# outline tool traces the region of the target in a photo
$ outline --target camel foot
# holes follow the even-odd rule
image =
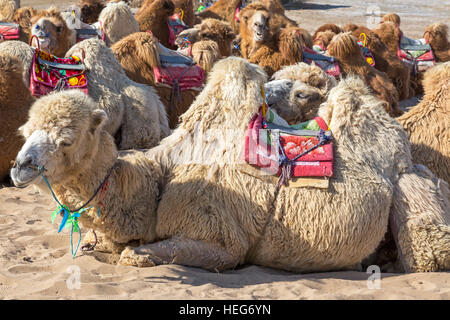
[[[126,266],[145,267],[152,267],[156,266],[155,262],[152,259],[150,255],[137,253],[135,249],[131,247],[126,247],[122,252],[119,260],[119,264],[122,265]]]

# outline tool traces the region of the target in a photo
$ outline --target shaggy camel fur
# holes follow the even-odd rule
[[[337,34],[330,30],[326,30],[324,31],[316,32],[316,33],[313,37],[312,43],[315,45],[320,46],[321,49],[326,49],[333,38],[333,37]]]
[[[163,137],[167,136],[170,132],[164,107],[154,89],[146,85],[135,83],[127,77],[119,62],[115,58],[113,52],[100,39],[89,39],[79,43],[70,49],[66,56],[76,55],[81,56],[85,52],[84,63],[86,67],[89,86],[89,96],[94,99],[100,109],[104,110],[108,116],[108,120],[105,125],[105,129],[115,137],[118,148],[122,150],[131,149],[145,149],[156,145]],[[18,57],[23,63],[26,74],[24,78],[28,85],[29,75],[34,49],[21,42],[15,41],[7,41],[0,44],[0,53]]]
[[[450,43],[448,39],[448,26],[442,23],[436,23],[427,27],[423,36],[425,40],[429,43],[432,48],[437,61],[440,62],[445,62],[450,61]]]
[[[154,87],[166,108],[169,119],[169,126],[174,129],[179,121],[179,116],[184,113],[194,100],[198,93],[196,90],[186,90],[181,92],[181,102],[179,102],[175,93],[172,110],[170,106],[171,101],[172,89],[164,86],[159,86],[155,84],[153,68],[160,65],[157,44],[157,39],[147,32],[139,32],[126,37],[111,47],[117,59],[121,64],[127,75],[131,79],[136,82],[146,84]],[[196,49],[197,44],[202,44],[202,41],[195,44],[193,50]]]
[[[327,75],[321,68],[315,65],[309,65],[302,62],[295,65],[285,67],[273,75],[273,81],[266,83],[264,87],[268,106],[276,111],[283,119],[292,124],[303,122],[312,119],[317,114],[320,104],[326,101],[329,92],[337,83],[336,79],[332,76]]]
[[[157,203],[158,187],[154,177],[161,175],[152,169],[152,163],[142,153],[131,151],[119,156],[112,137],[104,128],[107,116],[104,111],[96,108],[96,104],[93,100],[77,90],[52,93],[36,101],[30,109],[28,121],[19,129],[27,141],[17,156],[16,164],[11,173],[13,181],[18,188],[32,183],[45,193],[50,193],[44,180],[39,178],[39,171],[36,166],[43,166],[45,174],[59,200],[71,209],[79,207],[91,197],[102,183],[109,171],[108,187],[103,200],[98,193],[91,204],[101,209],[99,217],[96,208],[82,213],[79,220],[82,226],[96,229],[115,241],[127,243],[132,240],[146,242],[155,240],[156,208]]]
[[[376,96],[381,100],[385,102],[385,110],[392,116],[398,116],[402,114],[402,112],[398,105],[399,97],[397,90],[386,74],[373,68],[367,63],[362,54],[362,51],[357,42],[356,38],[352,36],[350,32],[345,32],[335,36],[329,45],[327,49],[328,54],[338,59],[341,71],[344,76],[353,73],[361,76],[364,81],[373,91]]]
[[[366,36],[366,46],[372,53],[375,59],[375,68],[380,71],[385,72],[395,86],[399,94],[399,100],[407,99],[415,94],[410,86],[410,70],[402,63],[398,57],[390,52],[375,32],[363,26],[359,26],[352,24],[350,24],[344,27],[345,31],[351,31],[353,36],[358,39],[363,32]]]
[[[169,31],[167,23],[169,17],[174,14],[175,6],[171,0],[146,0],[140,10],[136,13],[135,17],[137,21],[142,32],[151,31],[158,39],[164,46],[172,49],[176,49],[175,47],[169,44]]]
[[[20,7],[20,0],[0,0],[0,21],[3,22],[11,22],[15,21],[13,19],[15,11]]]
[[[30,7],[22,7],[18,9],[15,11],[13,20],[20,25],[20,40],[24,42],[28,43],[31,35],[31,28],[32,24],[31,20],[32,16],[36,15],[38,13],[37,12],[34,8]]]
[[[99,18],[99,22],[103,27],[105,42],[108,46],[110,46],[128,35],[139,31],[139,25],[130,9],[128,5],[122,1],[114,4],[114,2],[107,3],[106,7],[101,11]]]
[[[336,270],[352,267],[376,249],[387,228],[389,213],[399,175],[411,166],[408,140],[401,126],[384,111],[383,104],[371,94],[359,78],[344,80],[330,92],[330,97],[319,111],[333,132],[336,150],[335,161],[335,173],[329,190],[309,188],[281,188],[277,195],[275,184],[261,175],[247,170],[248,165],[241,163],[244,132],[252,116],[257,112],[262,102],[260,88],[267,79],[260,68],[241,59],[230,57],[215,64],[205,88],[188,111],[182,117],[182,124],[157,147],[147,152],[147,156],[159,163],[165,175],[163,191],[158,205],[156,235],[161,241],[136,248],[126,248],[121,255],[120,264],[140,266],[173,263],[204,268],[210,270],[224,270],[245,263],[249,263],[301,272]],[[409,211],[399,201],[401,210]]]
[[[232,27],[235,33],[239,33],[239,23],[236,19],[236,8],[243,2],[240,0],[220,0],[215,2],[212,6],[201,12],[198,15],[199,20],[195,22],[199,23],[203,20],[208,18],[212,18],[225,21],[229,23]]]
[[[101,11],[105,8],[105,4],[106,5],[104,0],[79,0],[77,4],[77,5],[80,9],[80,13],[81,13],[80,17],[83,22],[89,24],[93,24],[97,22]]]
[[[22,139],[19,138],[17,129],[26,122],[29,109],[34,100],[29,90],[25,85],[23,81],[23,67],[21,61],[17,58],[4,55],[0,55],[0,70],[3,70],[0,74],[0,117],[1,121],[0,126],[0,148],[1,152],[0,161],[0,181],[4,181],[9,174],[9,170],[11,166],[11,161],[15,158],[23,143]]]
[[[31,18],[32,27],[31,28],[31,34],[37,37],[39,44],[37,43],[35,37],[31,43],[35,47],[39,46],[41,49],[59,57],[64,57],[66,53],[76,42],[76,32],[68,27],[59,10],[52,6],[50,9],[41,11],[39,12]]]
[[[396,55],[399,47],[399,41],[401,32],[399,28],[395,23],[388,20],[380,24],[377,28],[373,30],[383,42],[387,47],[390,52],[394,55]]]
[[[424,91],[424,95],[420,103],[414,107],[397,119],[403,126],[409,137],[411,144],[411,151],[414,162],[425,165],[438,177],[450,184],[450,62],[435,66],[425,72],[423,81]]]
[[[202,23],[194,28],[189,29],[184,31],[180,33],[177,39],[176,43],[182,43],[185,36],[187,36],[187,40],[188,40],[193,44],[198,41],[205,40],[210,40],[216,42],[219,47],[221,55],[224,57],[229,57],[232,53],[232,43],[236,36],[231,26],[228,22],[210,18],[209,18],[202,21]]]
[[[302,61],[303,38],[296,27],[289,27],[282,29],[276,34],[272,33],[270,25],[270,13],[264,6],[259,3],[252,3],[244,8],[239,14],[241,22],[240,25],[240,35],[241,39],[240,46],[240,50],[242,57],[248,60],[252,63],[256,63],[263,67],[265,72],[270,76],[275,72],[281,69],[282,66],[294,64]]]
[[[183,22],[190,28],[194,26],[196,18],[194,12],[194,1],[192,0],[173,0],[174,5],[175,9],[174,13],[182,14],[183,16]]]
[[[335,34],[336,34],[340,33],[344,31],[340,27],[335,24],[325,24],[321,26],[315,31],[315,32],[312,37],[313,41],[318,38],[319,33],[329,31]]]

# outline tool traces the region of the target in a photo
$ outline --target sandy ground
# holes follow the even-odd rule
[[[0,186],[0,298],[11,299],[57,299],[61,298],[78,299],[450,299],[450,273],[406,274],[382,274],[378,289],[368,288],[378,283],[367,281],[370,275],[364,272],[337,272],[310,274],[296,274],[255,266],[248,266],[218,274],[199,269],[173,265],[144,268],[126,267],[105,263],[105,257],[79,254],[73,260],[70,254],[70,237],[68,233],[57,234],[57,225],[51,225],[50,214],[57,207],[50,197],[37,194],[32,187],[21,189]],[[366,24],[368,17],[366,13],[370,6],[377,4],[381,13],[395,11],[401,15],[403,32],[412,37],[420,37],[426,25],[437,20],[449,23],[449,5],[437,0],[419,1],[385,1],[373,2],[328,0],[288,5],[288,15],[310,31],[327,22],[342,24],[350,22]],[[66,1],[22,0],[22,5],[32,5],[36,7],[47,7],[50,2],[63,8],[71,3]],[[80,280],[78,290],[76,278]]]

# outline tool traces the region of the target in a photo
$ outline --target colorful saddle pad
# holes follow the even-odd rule
[[[411,69],[414,73],[423,72],[432,67],[436,64],[436,61],[432,49],[430,45],[426,43],[425,39],[421,39],[415,40],[407,37],[400,33],[399,47],[397,54],[400,59],[406,65]]]
[[[244,160],[248,163],[263,169],[270,174],[276,175],[280,175],[282,171],[282,166],[288,163],[291,166],[289,178],[296,177],[331,177],[333,174],[333,147],[331,142],[331,134],[325,122],[319,117],[309,121],[290,126],[272,110],[268,110],[266,118],[263,114],[263,107],[259,112],[253,116],[248,126],[245,139]]]
[[[7,40],[18,40],[20,36],[20,27],[18,24],[5,22],[0,22],[0,41]]]
[[[313,62],[328,74],[337,77],[340,75],[340,70],[338,62],[334,57],[327,56],[323,54],[318,53],[315,51],[306,47],[303,47],[303,61],[308,64],[310,64]]]
[[[74,89],[80,89],[86,94],[88,94],[88,80],[86,74],[86,69],[80,58],[73,56],[69,58],[59,58],[39,49],[36,49],[33,60],[32,67],[30,74],[30,89],[33,96],[38,97],[45,95],[55,90]]]
[[[171,45],[175,46],[175,42],[178,35],[183,31],[189,28],[183,21],[181,16],[178,14],[174,14],[168,18],[169,38],[168,40]]]

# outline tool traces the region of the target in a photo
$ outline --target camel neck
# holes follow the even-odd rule
[[[111,138],[106,132],[102,132],[99,141],[97,152],[92,157],[88,164],[84,165],[84,169],[78,171],[72,175],[65,179],[63,183],[54,185],[55,192],[60,200],[71,209],[73,210],[83,204],[91,198],[102,184],[116,162],[117,156],[117,151]],[[95,200],[90,204],[95,206]],[[109,178],[109,179],[113,178],[113,173]]]

